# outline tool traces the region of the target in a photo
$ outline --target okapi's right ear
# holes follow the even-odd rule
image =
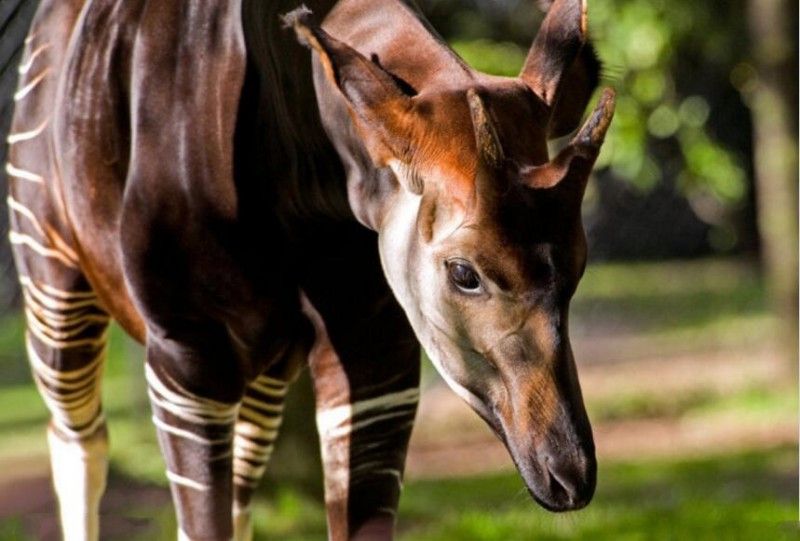
[[[587,41],[586,0],[551,0],[539,2],[548,10],[540,29],[528,54],[520,76],[524,81],[551,110],[548,132],[551,137],[559,137],[574,131],[578,126],[588,103],[599,82],[600,64],[592,46]]]
[[[294,28],[299,41],[317,53],[329,81],[338,88],[346,99],[350,110],[361,130],[368,150],[378,166],[386,166],[390,160],[399,160],[406,164],[410,161],[409,146],[412,100],[399,86],[389,73],[351,47],[329,35],[314,22],[311,10],[303,6],[283,16],[284,25]]]

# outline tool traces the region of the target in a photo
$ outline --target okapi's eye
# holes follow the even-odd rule
[[[477,272],[466,262],[462,260],[448,261],[447,266],[450,279],[457,288],[466,293],[474,294],[479,292],[481,287],[481,283]]]

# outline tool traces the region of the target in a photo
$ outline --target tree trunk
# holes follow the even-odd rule
[[[796,39],[797,0],[749,0],[749,20],[752,55],[757,75],[753,90],[747,98],[752,111],[754,135],[754,156],[759,234],[761,242],[763,268],[772,305],[780,321],[780,339],[788,360],[796,371],[797,366],[798,296],[798,248],[797,209],[798,195],[797,128],[797,58]]]

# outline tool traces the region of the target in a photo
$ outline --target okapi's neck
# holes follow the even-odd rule
[[[342,177],[340,161],[321,127],[312,80],[311,58],[307,51],[295,43],[290,33],[282,27],[280,16],[298,6],[299,0],[242,0],[242,22],[247,52],[247,70],[240,101],[235,143],[237,191],[242,205],[251,205],[251,211],[243,213],[258,222],[266,215],[277,215],[279,220],[293,225],[316,219],[352,220],[343,182],[331,182]],[[323,17],[331,8],[336,0],[305,0],[307,5]],[[268,207],[272,212],[263,212]]]
[[[286,29],[281,28],[280,16],[298,6],[296,0],[261,1],[242,0],[242,19],[248,58],[247,74],[241,97],[236,146],[237,190],[243,205],[253,204],[253,216],[260,216],[265,202],[274,208],[282,221],[296,224],[324,220],[358,220],[374,229],[374,220],[395,182],[390,170],[376,168],[353,132],[353,128],[338,91],[317,81],[317,90],[312,84],[312,68],[307,50],[295,44]],[[410,94],[429,88],[468,87],[475,75],[423,19],[412,2],[404,0],[312,0],[305,2],[331,34],[351,44],[368,58],[379,64],[404,84]],[[341,162],[346,169],[348,184],[342,182]],[[310,105],[318,102],[320,110]]]

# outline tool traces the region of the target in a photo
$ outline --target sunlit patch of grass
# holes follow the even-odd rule
[[[767,310],[763,283],[754,265],[738,260],[704,260],[649,263],[593,263],[588,266],[572,305],[573,320],[584,333],[605,332],[614,329],[625,333],[678,342],[703,343],[719,346],[729,346],[767,336],[773,331],[774,320]]]
[[[441,480],[409,483],[400,511],[401,539],[407,541],[448,540],[452,539],[482,541],[540,539],[564,540],[569,539],[796,539],[797,531],[789,523],[796,519],[796,447],[715,457],[694,460],[644,461],[602,465],[599,475],[598,490],[593,502],[587,509],[565,515],[552,515],[535,506],[527,497],[520,497],[522,485],[515,473],[462,480]]]
[[[773,388],[762,386],[747,387],[733,392],[723,392],[705,388],[660,395],[649,393],[631,393],[607,396],[597,400],[587,400],[587,408],[592,419],[596,422],[650,418],[673,418],[691,416],[732,415],[748,421],[764,420],[773,422],[793,419],[797,412],[797,388],[789,384]]]
[[[271,539],[290,539],[298,541],[309,541],[327,538],[327,528],[322,503],[306,497],[293,490],[286,488],[280,488],[272,500],[258,499],[254,506],[254,522],[256,538]]]

